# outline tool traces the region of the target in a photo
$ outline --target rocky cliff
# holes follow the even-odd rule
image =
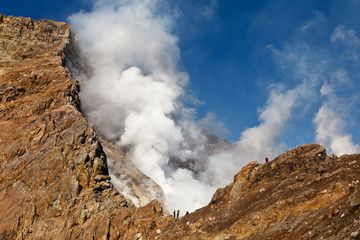
[[[208,205],[179,219],[174,219],[162,210],[160,203],[156,200],[138,209],[131,201],[131,197],[119,193],[111,182],[108,171],[107,154],[113,162],[124,156],[111,144],[100,140],[92,126],[80,112],[79,86],[65,66],[68,56],[75,47],[71,41],[70,27],[66,24],[52,21],[36,21],[26,18],[17,18],[0,15],[0,239],[360,239],[360,155],[327,156],[324,147],[315,144],[300,146],[283,154],[266,164],[252,162],[239,171],[230,185],[217,191]],[[135,197],[139,201],[146,190],[146,185],[137,184],[136,180],[147,178],[134,170],[134,187],[139,193]],[[120,171],[117,175],[121,185],[121,176],[128,173]],[[116,170],[116,163],[111,163]]]
[[[34,21],[30,19],[1,16],[0,21],[0,189],[0,239],[86,239],[125,235],[121,230],[110,233],[112,217],[128,219],[136,210],[131,202],[117,191],[110,182],[106,157],[99,139],[93,128],[80,113],[79,86],[71,77],[65,66],[65,54],[74,46],[70,45],[70,29],[67,24],[50,21]]]

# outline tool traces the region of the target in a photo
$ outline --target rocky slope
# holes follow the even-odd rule
[[[156,199],[163,203],[164,201],[164,194],[160,186],[151,179],[144,174],[128,159],[123,151],[119,147],[112,143],[108,141],[102,139],[101,142],[107,157],[109,170],[111,178],[111,181],[114,185],[116,189],[129,199],[130,199],[133,204],[138,207],[140,206],[144,206],[150,202],[151,200]]]
[[[159,201],[153,201],[144,207],[136,208],[127,197],[118,192],[110,181],[106,153],[114,160],[123,156],[111,143],[101,142],[93,128],[80,112],[79,87],[65,66],[66,58],[76,48],[71,41],[70,29],[68,24],[50,21],[34,21],[30,19],[0,16],[0,239],[282,239],[360,239],[360,155],[327,156],[323,147],[315,144],[300,146],[281,155],[267,164],[253,162],[244,167],[234,178],[233,183],[216,192],[209,205],[179,219],[174,219],[163,211]],[[127,172],[119,172],[119,180],[123,175]],[[134,174],[135,179],[145,176]],[[139,199],[144,189],[140,189]]]
[[[183,218],[174,225],[171,230],[162,239],[193,239],[196,235],[195,239],[360,239],[360,189],[359,185],[360,171],[360,155],[345,155],[341,157],[327,156],[325,150],[322,146],[313,144],[300,146],[281,155],[269,163],[263,164],[253,162],[244,167],[234,178],[234,182],[225,188],[217,190],[209,205]]]

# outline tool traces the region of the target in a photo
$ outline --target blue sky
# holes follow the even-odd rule
[[[332,78],[336,67],[344,73],[351,80],[340,85],[333,84],[338,100],[337,105],[346,106],[338,114],[343,114],[344,132],[351,134],[355,143],[360,143],[360,132],[357,123],[360,117],[358,99],[360,87],[360,70],[357,57],[360,47],[353,41],[331,41],[331,37],[337,27],[342,26],[344,30],[357,36],[360,30],[360,2],[353,0],[335,1],[311,0],[277,1],[189,0],[173,1],[169,1],[169,6],[176,15],[176,25],[174,31],[179,38],[183,70],[189,74],[190,80],[188,88],[202,103],[195,106],[201,119],[208,112],[213,112],[229,131],[227,138],[233,141],[239,139],[241,131],[259,124],[258,114],[265,106],[272,88],[281,84],[286,90],[294,87],[304,78],[309,78],[309,73],[321,75],[321,81],[316,88],[317,92],[313,95],[311,100],[301,102],[302,106],[294,109],[291,119],[287,124],[282,136],[283,141],[289,146],[315,141],[315,133],[314,118],[320,107],[326,100],[319,93],[322,84]],[[89,1],[42,0],[30,1],[11,0],[1,2],[0,12],[9,15],[17,15],[66,21],[68,16],[83,9],[90,9]],[[301,59],[306,59],[308,65],[306,73],[297,73]],[[293,53],[297,57],[290,57]]]

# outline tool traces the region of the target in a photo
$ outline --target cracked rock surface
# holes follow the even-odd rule
[[[112,217],[117,214],[117,219],[126,218],[135,209],[131,202],[116,191],[109,180],[106,157],[101,144],[93,128],[79,111],[80,107],[78,83],[71,78],[68,70],[64,67],[65,53],[70,43],[70,28],[67,24],[51,21],[33,21],[33,19],[2,16],[0,23],[0,191],[0,239],[90,239],[103,237],[107,238],[120,236],[121,228],[112,233]]]

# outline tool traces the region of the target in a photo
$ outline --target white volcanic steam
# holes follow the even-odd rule
[[[91,12],[81,12],[71,16],[70,20],[75,29],[80,40],[80,46],[87,57],[93,70],[93,75],[82,83],[81,97],[83,110],[88,117],[107,138],[128,150],[128,156],[137,167],[160,185],[165,193],[165,203],[169,210],[180,209],[182,213],[202,207],[209,201],[215,189],[229,183],[236,172],[250,160],[262,160],[266,156],[271,158],[286,148],[281,142],[281,137],[287,123],[291,120],[294,109],[314,98],[317,86],[322,85],[322,96],[330,97],[331,89],[322,78],[323,73],[322,62],[311,59],[311,54],[294,45],[280,50],[271,47],[281,69],[287,64],[293,62],[294,68],[289,71],[300,81],[291,88],[285,88],[282,84],[275,85],[271,91],[265,107],[259,111],[259,125],[245,130],[240,136],[239,141],[231,145],[214,143],[215,149],[209,151],[209,144],[212,140],[210,135],[221,133],[225,131],[223,126],[211,113],[197,124],[194,110],[184,106],[183,101],[186,96],[185,89],[188,81],[187,74],[178,69],[180,54],[177,37],[172,33],[173,19],[170,13],[166,14],[166,8],[161,1],[147,0],[109,0],[95,2]],[[334,113],[337,102],[328,98],[318,112],[314,120],[318,141],[329,146],[333,152],[340,153],[358,151],[360,146],[351,143],[351,136],[343,133],[344,121]],[[347,35],[341,35],[338,29],[334,40],[344,39]],[[355,37],[351,31],[350,37]]]
[[[360,145],[353,143],[352,136],[346,133],[345,130],[346,120],[343,118],[349,114],[342,109],[347,109],[341,102],[336,95],[334,91],[334,87],[330,83],[326,83],[321,87],[320,92],[326,99],[322,105],[314,118],[314,122],[316,126],[316,141],[325,145],[329,147],[331,151],[335,154],[340,155],[348,153],[355,153],[360,152]],[[346,77],[341,74],[340,82]]]
[[[88,13],[78,13],[69,18],[75,29],[80,40],[81,47],[87,56],[93,69],[93,76],[82,85],[82,107],[89,118],[107,138],[129,148],[128,156],[135,163],[138,168],[158,183],[163,189],[166,199],[166,204],[169,209],[193,210],[204,205],[210,198],[214,187],[197,179],[191,170],[172,166],[169,158],[176,158],[179,162],[184,162],[197,156],[201,156],[207,139],[201,130],[193,121],[193,111],[183,106],[181,99],[184,95],[184,88],[187,83],[187,75],[178,70],[179,56],[178,39],[171,33],[172,27],[172,19],[168,16],[157,12],[161,3],[157,1],[116,1],[96,2],[92,11]]]
[[[138,168],[158,183],[163,189],[166,200],[166,204],[169,209],[180,209],[182,213],[204,206],[210,199],[215,189],[228,183],[239,168],[252,159],[263,159],[265,152],[273,155],[277,153],[277,140],[284,124],[289,117],[291,109],[294,104],[291,100],[297,90],[282,93],[274,91],[269,100],[268,104],[261,114],[261,125],[244,132],[239,143],[232,149],[218,153],[217,149],[210,151],[208,147],[209,139],[208,134],[220,133],[225,131],[221,123],[217,122],[213,114],[209,114],[197,124],[194,120],[194,111],[184,106],[182,100],[185,96],[185,90],[188,75],[178,70],[179,52],[176,36],[171,32],[173,23],[171,16],[158,13],[161,3],[157,1],[137,1],[117,1],[97,2],[91,12],[75,14],[69,18],[80,40],[81,47],[87,56],[93,69],[93,76],[82,83],[82,107],[88,117],[107,138],[129,149],[128,155]],[[267,118],[269,114],[279,114],[277,119]],[[176,165],[172,159],[177,159]],[[209,153],[214,154],[210,159]]]
[[[336,70],[322,86],[320,90],[321,95],[325,98],[325,100],[314,118],[314,122],[316,126],[316,141],[329,147],[332,152],[339,155],[347,153],[356,153],[360,152],[360,145],[354,143],[350,134],[346,133],[346,129],[345,127],[348,120],[345,116],[351,116],[349,109],[350,104],[337,96],[336,91],[338,89],[351,87],[353,83],[347,71],[343,70]],[[360,56],[360,39],[355,31],[351,29],[348,29],[341,25],[339,25],[334,30],[330,38],[331,42],[334,44],[340,44],[342,48],[340,59],[343,58],[345,61],[349,61],[358,67]],[[356,97],[352,96],[352,94],[349,90],[346,95],[358,102]],[[355,92],[355,96],[359,95]]]
[[[291,119],[293,111],[302,103],[313,95],[315,79],[304,79],[301,83],[290,89],[286,89],[281,85],[275,86],[271,91],[265,107],[259,111],[259,125],[251,128],[245,129],[241,134],[239,141],[233,144],[230,150],[221,152],[215,155],[209,157],[208,163],[204,178],[209,177],[208,182],[220,184],[220,186],[228,184],[233,176],[239,168],[243,166],[251,160],[263,160],[266,155],[271,159],[279,154],[287,148],[281,141],[281,137],[288,123]]]

